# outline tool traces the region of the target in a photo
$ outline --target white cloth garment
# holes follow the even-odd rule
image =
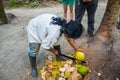
[[[51,14],[43,14],[41,15],[40,15],[36,17],[31,20],[30,21],[27,27],[27,30],[29,43],[41,43],[41,46],[46,49],[51,49],[49,48],[54,46],[57,41],[60,35],[60,32],[61,26],[52,24],[49,23],[52,21],[52,17],[58,17],[58,16]]]

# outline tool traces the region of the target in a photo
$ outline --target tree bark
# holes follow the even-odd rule
[[[97,32],[97,37],[98,35],[97,40],[99,40],[103,41],[103,43],[107,41],[107,42],[111,40],[113,34],[116,24],[119,13],[120,7],[120,0],[108,0],[108,2],[105,14],[104,15],[103,19]],[[103,38],[107,38],[102,40],[101,40],[99,36],[102,36]]]
[[[0,0],[0,24],[6,24],[7,22],[7,18],[5,14],[3,4],[2,0]]]
[[[120,8],[120,0],[108,0],[108,1],[105,13],[99,28],[97,32],[96,33],[95,37],[94,37],[88,42],[88,46],[86,50],[85,51],[87,58],[87,59],[89,62],[88,66],[89,66],[91,70],[92,71],[88,74],[89,80],[115,80],[117,75],[118,77],[119,75],[120,74],[116,72],[119,70],[119,66],[119,65],[118,60],[112,49],[112,45],[114,44],[112,43],[114,39],[113,38],[113,32],[115,31],[116,25],[117,20]],[[115,68],[115,65],[118,66],[118,67]]]

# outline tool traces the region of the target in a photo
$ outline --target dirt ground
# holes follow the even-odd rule
[[[28,50],[29,52],[27,36],[26,31],[26,27],[30,19],[41,14],[46,13],[50,13],[55,14],[61,16],[63,15],[63,12],[62,5],[60,4],[56,5],[51,5],[47,7],[43,8],[30,8],[32,9],[22,8],[6,9],[5,12],[7,13],[11,13],[18,17],[11,22],[11,23],[3,25],[0,25],[0,56],[0,80],[35,80],[37,79],[31,78],[33,77],[27,75],[28,72],[30,72],[30,66],[28,56]],[[96,18],[95,25],[95,31],[97,30],[104,14],[104,13],[106,6],[106,2],[99,2],[98,8],[97,10],[95,20]],[[76,43],[80,43],[78,45],[79,47],[83,43],[85,48],[87,45],[88,37],[86,36],[87,32],[86,33],[87,25],[87,15],[85,14],[82,22],[84,26],[85,30],[84,34],[80,37],[82,38],[76,40]],[[120,30],[117,30],[116,28],[114,35],[114,42],[113,49],[116,54],[119,59],[120,57],[120,53],[119,55],[120,47],[120,41],[119,43],[120,37]],[[74,52],[72,48],[67,42],[63,36],[62,38],[61,45],[63,53],[72,53]],[[46,55],[52,55],[51,53],[47,52],[43,49],[41,49],[39,53],[40,53],[37,58],[37,62],[40,67],[44,64],[44,59],[42,60],[40,59],[46,57]],[[113,80],[118,80],[120,79],[119,76],[115,79]],[[41,80],[40,75],[37,80],[38,80]],[[69,22],[69,17],[68,20]],[[42,53],[42,57],[41,55]]]

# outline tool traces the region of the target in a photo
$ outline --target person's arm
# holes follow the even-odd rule
[[[45,50],[47,50],[53,53],[53,54],[58,55],[58,51],[56,49],[52,48],[48,49]]]
[[[83,52],[83,50],[77,46],[74,40],[75,39],[69,38],[68,41],[73,48],[77,51],[79,51]]]
[[[68,41],[71,46],[72,46],[77,52],[78,48],[74,40],[75,39],[69,38],[68,37]]]
[[[76,51],[83,51],[83,50],[79,48],[76,44],[74,39],[73,38],[69,38],[66,34],[64,34],[69,43],[74,49]]]

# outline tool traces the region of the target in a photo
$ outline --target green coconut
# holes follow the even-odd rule
[[[78,68],[78,73],[79,73],[84,76],[85,75],[89,72],[89,67],[85,66],[82,65],[82,66]]]

